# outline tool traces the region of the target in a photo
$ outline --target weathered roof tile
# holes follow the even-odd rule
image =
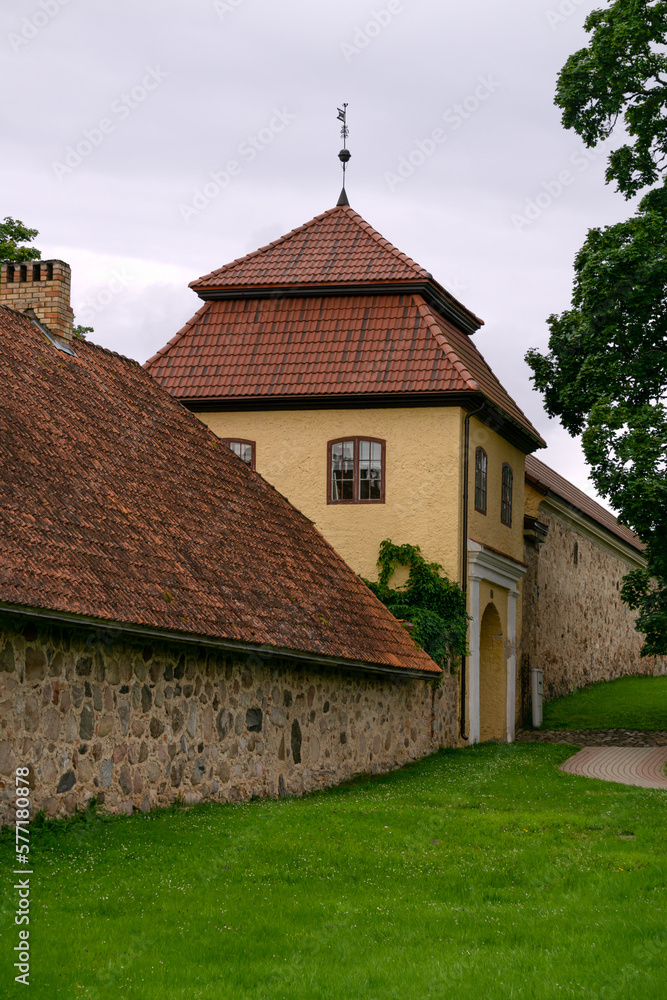
[[[540,442],[537,432],[491,371],[470,338],[432,310],[420,295],[357,295],[347,301],[336,296],[295,299],[259,299],[249,319],[234,300],[211,301],[207,306],[207,332],[212,356],[220,363],[213,369],[191,364],[192,349],[202,335],[202,313],[198,313],[145,367],[164,388],[185,402],[197,399],[242,399],[251,396],[264,397],[275,394],[290,397],[360,393],[449,392],[481,392]]]
[[[210,301],[144,366],[163,387],[189,405],[196,400],[236,400],[274,396],[298,398],[366,393],[481,393],[539,446],[543,440],[491,371],[467,334],[482,322],[438,285],[429,273],[389,243],[348,206],[337,206],[274,242],[191,283],[191,287]]]
[[[196,290],[226,287],[321,283],[354,283],[360,281],[396,281],[431,279],[429,273],[392,245],[348,206],[336,206],[275,241],[192,282],[190,286]]]
[[[0,602],[177,633],[252,644],[379,666],[436,673],[440,671],[302,514],[231,452],[190,412],[164,392],[139,365],[85,341],[75,341],[76,359],[56,350],[28,318],[0,305],[0,376],[4,390],[0,410]]]
[[[526,456],[525,472],[527,480],[545,492],[551,492],[636,549],[642,552],[645,546],[632,530],[620,524],[614,515],[580,490],[550,467],[530,454]]]

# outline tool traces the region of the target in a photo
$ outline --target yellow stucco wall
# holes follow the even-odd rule
[[[480,584],[479,595],[479,608],[480,624],[488,605],[494,605],[499,615],[501,624],[503,647],[505,661],[512,651],[509,644],[507,620],[508,610],[508,590],[482,579]],[[495,706],[495,714],[504,720],[506,713],[506,675],[502,684],[494,693],[494,699],[498,698],[498,702]],[[516,655],[520,641],[521,631],[521,598],[518,598],[516,608],[516,633],[517,639],[514,651]],[[515,701],[515,724],[520,712],[520,701],[518,695]],[[504,731],[500,736],[494,734],[495,738],[504,738]],[[518,585],[519,591],[521,587],[521,581]]]
[[[388,409],[310,410],[201,413],[201,418],[218,436],[250,439],[256,442],[256,469],[316,524],[352,568],[368,578],[377,578],[376,563],[380,540],[389,537],[396,543],[419,543],[426,558],[440,562],[451,579],[460,580],[462,431],[464,412],[458,407]],[[469,537],[520,561],[523,557],[524,454],[474,417],[470,421]],[[330,505],[326,503],[327,477],[327,442],[333,439],[353,435],[383,438],[386,442],[386,502],[382,504]],[[475,448],[481,445],[488,455],[487,515],[474,511]],[[513,471],[513,516],[511,529],[500,521],[502,464],[509,461]]]
[[[527,501],[525,490],[532,489],[525,481],[525,454],[494,431],[472,417],[470,423],[469,493],[470,503],[468,537],[498,551],[521,563],[524,559],[524,514]],[[506,657],[513,651],[518,663],[522,632],[522,601],[520,596],[516,605],[516,640],[514,650],[510,649],[507,636],[508,591],[504,588],[483,581],[480,585],[480,622],[488,604],[493,602],[499,613],[503,629]],[[475,511],[475,452],[477,447],[483,447],[487,454],[487,511],[485,515]],[[513,472],[512,526],[508,527],[501,522],[502,464],[508,461]],[[517,694],[515,702],[515,722],[520,718],[520,686],[517,680]],[[505,705],[499,705],[497,709],[505,714]],[[523,581],[516,585],[521,594]]]
[[[530,482],[525,482],[525,514],[531,517],[540,518],[540,513],[539,508],[540,504],[544,499],[545,493],[536,489]]]
[[[381,540],[391,538],[393,542],[419,544],[426,559],[439,562],[449,577],[460,582],[462,543],[463,432],[465,412],[458,407],[298,410],[201,413],[200,417],[218,436],[256,441],[256,470],[318,526],[320,531],[354,570],[369,579],[377,579],[377,556]],[[473,417],[470,422],[469,501],[468,537],[519,561],[523,561],[524,453]],[[385,504],[327,505],[327,443],[333,439],[365,435],[386,440],[386,500]],[[474,511],[475,449],[482,446],[488,455],[486,516]],[[507,636],[507,590],[482,582],[480,589],[480,617],[490,601],[498,608],[505,640]],[[502,464],[508,461],[513,471],[513,511],[511,528],[500,521]],[[407,571],[399,569],[391,583],[398,585],[407,578]],[[517,608],[517,641],[521,635],[521,600]]]
[[[419,544],[426,558],[441,563],[450,579],[460,580],[461,482],[460,472],[462,411],[456,407],[415,408],[392,409],[306,410],[200,413],[201,419],[220,437],[238,437],[256,441],[256,469],[312,521],[353,569],[369,579],[377,579],[377,559],[380,541],[388,537],[395,543]],[[386,440],[386,502],[382,504],[327,505],[327,443],[334,438],[366,435]]]
[[[489,604],[495,605],[501,619],[503,634],[503,639],[507,640],[507,616],[508,594],[507,590],[494,584],[490,584],[487,580],[480,583],[480,621],[483,616],[486,609]]]
[[[500,552],[520,562],[523,560],[523,538],[525,459],[524,453],[472,416],[470,423],[469,494],[470,498],[469,537]],[[481,447],[487,452],[487,511],[485,515],[475,511],[475,453],[477,447]],[[513,472],[513,505],[512,526],[508,527],[501,522],[501,497],[502,467],[505,462],[509,463]]]

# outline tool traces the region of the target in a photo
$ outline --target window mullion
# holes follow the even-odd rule
[[[354,471],[353,478],[353,501],[358,503],[360,494],[359,483],[359,476],[360,472],[359,467],[359,438],[355,437],[353,440],[353,467]]]

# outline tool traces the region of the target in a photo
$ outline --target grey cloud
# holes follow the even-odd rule
[[[575,13],[554,25],[546,15],[559,8],[556,0],[473,0],[465,5],[427,0],[402,0],[387,21],[388,0],[365,3],[354,0],[237,0],[217,5],[211,0],[95,0],[20,0],[0,12],[3,95],[3,212],[41,230],[38,243],[45,257],[68,251],[75,267],[73,306],[80,312],[95,289],[105,288],[111,269],[131,260],[135,280],[94,317],[96,340],[143,360],[173,334],[198,305],[186,282],[256,247],[334,205],[340,186],[336,105],[348,100],[352,158],[347,175],[351,204],[378,230],[434,273],[488,321],[476,340],[502,381],[552,443],[560,471],[581,481],[582,465],[565,434],[545,417],[522,359],[527,346],[546,346],[546,316],[568,306],[573,258],[589,227],[624,217],[629,207],[603,184],[604,158],[599,157],[521,233],[512,226],[512,217],[559,175],[582,144],[562,129],[552,102],[556,76],[567,55],[585,43],[582,23],[592,4],[579,4]],[[269,124],[275,108],[286,108],[295,120],[247,162],[229,185],[187,224],[179,210],[209,178],[239,156],[239,146]],[[408,178],[391,190],[384,176],[439,127],[448,135]],[[113,125],[70,172],[58,179],[52,166],[105,120]],[[499,80],[498,88],[454,128],[442,116],[456,104],[471,99],[482,77]],[[166,76],[132,108],[123,99],[157,66]],[[57,11],[29,38],[22,39],[44,6]]]

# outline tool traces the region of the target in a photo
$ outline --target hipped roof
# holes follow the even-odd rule
[[[463,310],[472,326],[477,329],[483,322],[458,302],[437,283],[429,272],[395,247],[350,207],[338,205],[265,246],[194,281],[189,285],[203,298],[229,291],[236,293],[240,288],[259,290],[287,286],[306,289],[374,283],[396,285],[408,282],[430,285],[432,293],[440,293]]]
[[[390,244],[348,206],[338,206],[263,248],[209,274],[190,284],[207,303],[145,366],[162,386],[189,406],[277,401],[299,405],[364,396],[370,405],[374,399],[411,405],[405,394],[418,394],[439,403],[485,400],[519,430],[527,449],[542,446],[542,438],[496,378],[468,335],[482,322],[438,285],[429,273]]]
[[[101,621],[142,626],[175,636],[199,637],[393,670],[437,674],[439,669],[301,513],[222,444],[197,418],[160,388],[139,365],[85,341],[74,341],[77,358],[57,350],[27,317],[0,306],[0,376],[4,390],[0,407],[0,452],[4,471],[0,487],[0,601],[6,606],[49,610]]]

